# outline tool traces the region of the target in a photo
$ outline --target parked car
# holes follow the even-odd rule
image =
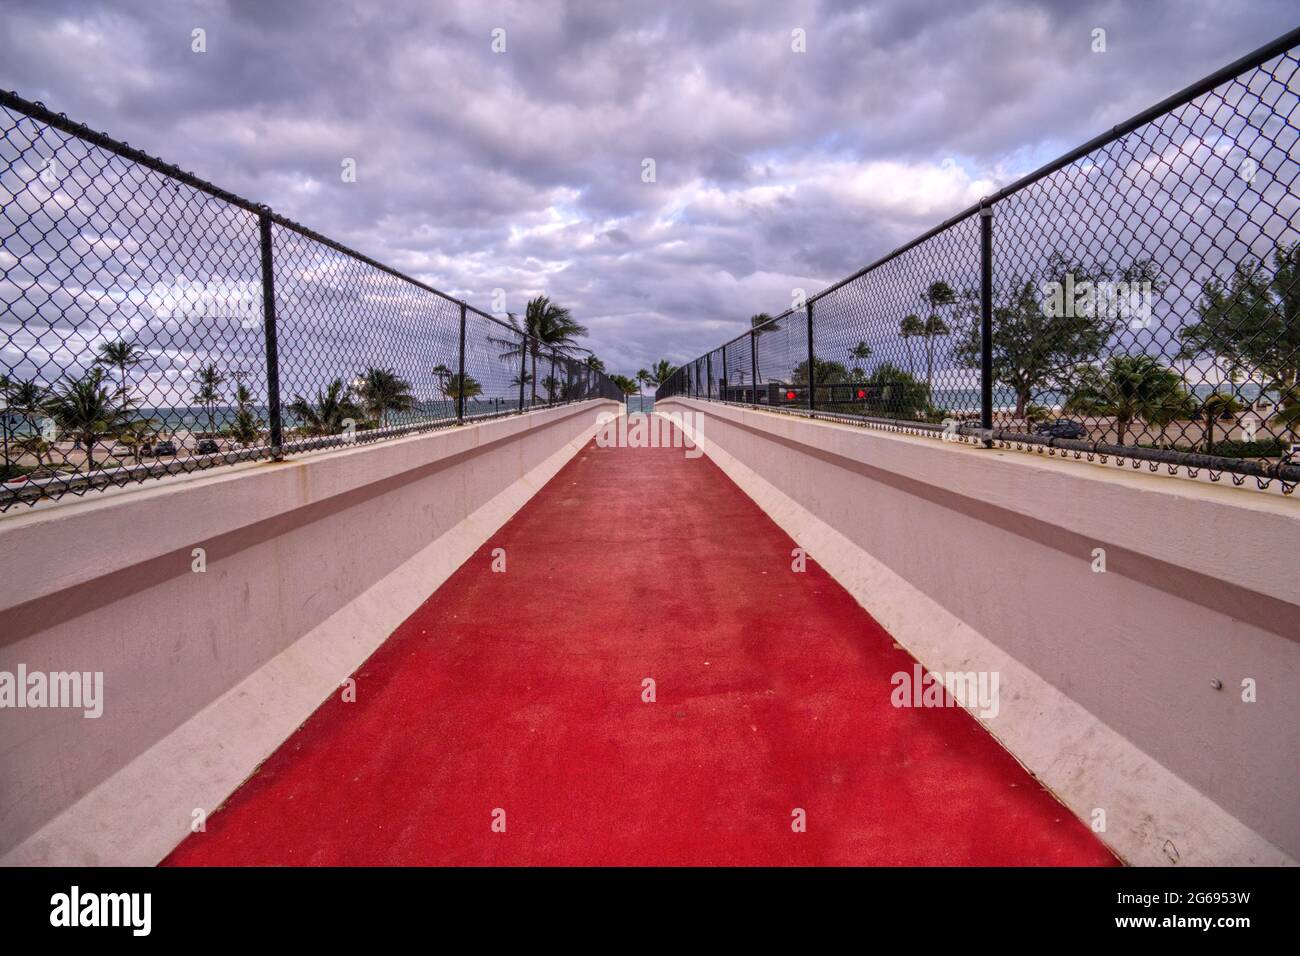
[[[1068,419],[1056,419],[1058,420],[1041,422],[1034,428],[1037,434],[1044,435],[1055,438],[1072,439],[1082,439],[1087,437],[1087,431],[1081,423]]]
[[[139,446],[134,446],[123,444],[115,444],[110,449],[110,455],[124,460],[137,454],[144,456],[152,454],[152,445],[147,442],[142,442]]]
[[[220,452],[219,446],[215,440],[208,438],[198,440],[195,451],[199,454],[216,454]]]
[[[154,453],[155,457],[161,457],[165,455],[176,455],[177,451],[175,443],[171,440],[161,440],[154,446]]]

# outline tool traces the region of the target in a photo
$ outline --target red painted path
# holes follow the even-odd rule
[[[792,540],[706,458],[687,460],[680,449],[607,449],[589,445],[410,617],[358,671],[356,703],[330,698],[207,823],[207,832],[188,837],[166,864],[1113,864],[1110,853],[960,709],[896,709],[890,705],[891,675],[914,662],[818,565],[791,572]],[[492,573],[491,549],[506,548],[507,573]],[[655,680],[657,702],[642,703],[642,681]],[[792,832],[793,809],[806,811],[807,832]],[[496,808],[505,810],[506,833],[491,828]]]

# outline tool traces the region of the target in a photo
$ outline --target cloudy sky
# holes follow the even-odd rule
[[[837,2],[776,4],[659,0],[652,3],[310,2],[306,0],[150,0],[99,4],[58,0],[4,0],[0,26],[0,85],[165,158],[484,308],[500,287],[512,312],[541,291],[569,306],[592,333],[589,343],[615,372],[694,356],[746,328],[750,313],[785,309],[794,287],[818,290],[1014,178],[1297,25],[1293,0],[1144,0],[1140,2]],[[345,158],[356,160],[357,182],[342,182]],[[1092,52],[1095,28],[1106,30],[1106,52]],[[206,53],[192,52],[194,29],[205,30]],[[654,160],[655,182],[642,181],[646,158]],[[795,30],[803,31],[806,53],[793,50]]]

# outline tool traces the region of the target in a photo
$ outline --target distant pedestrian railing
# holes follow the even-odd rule
[[[501,320],[259,206],[11,93],[0,92],[0,424],[3,436],[0,512],[14,505],[196,469],[392,437],[415,431],[594,397],[622,400],[622,392],[603,374]]]
[[[797,289],[789,307],[774,317],[754,316],[749,331],[681,367],[657,389],[656,400],[682,396],[773,408],[991,445],[1008,446],[1166,467],[1279,485],[1289,493],[1300,479],[1300,455],[1294,447],[1300,423],[1300,35],[1297,29],[1002,190],[847,278],[805,299]]]

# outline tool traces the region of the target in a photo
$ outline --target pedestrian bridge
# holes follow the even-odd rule
[[[677,441],[636,441],[617,402],[592,400],[279,462],[253,462],[7,515],[0,524],[0,672],[99,672],[103,713],[39,705],[6,712],[0,850],[4,863],[143,864],[1253,864],[1293,862],[1300,854],[1300,820],[1294,798],[1300,586],[1288,561],[1300,524],[1290,500],[1213,485],[676,397],[655,407]]]

